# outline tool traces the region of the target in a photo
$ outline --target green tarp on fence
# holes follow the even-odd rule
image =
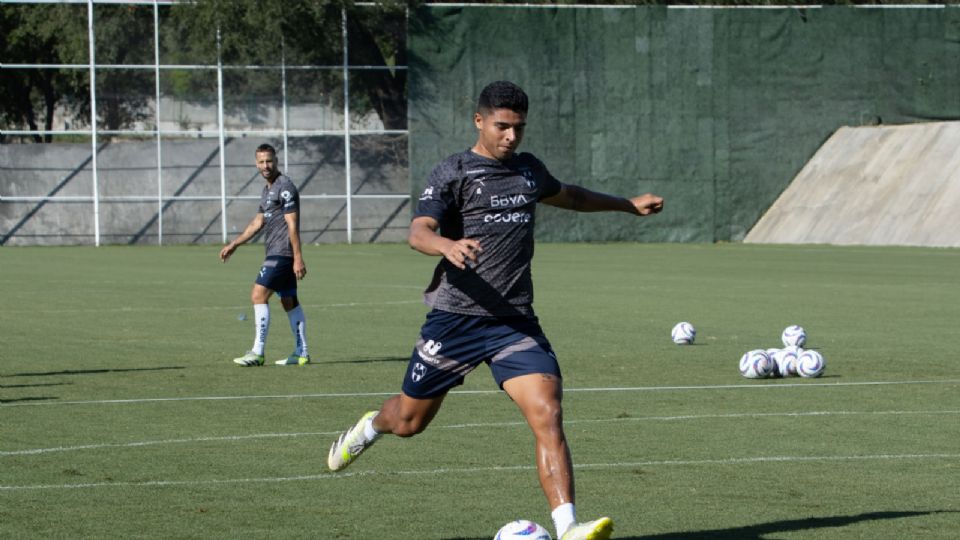
[[[471,118],[479,89],[492,80],[509,79],[523,86],[532,99],[523,149],[537,154],[560,180],[626,196],[651,191],[667,197],[667,211],[640,224],[629,216],[576,214],[541,206],[538,237],[544,240],[739,241],[824,141],[840,126],[960,119],[960,7],[880,9],[838,7],[766,9],[675,9],[663,7],[561,8],[557,7],[425,6],[410,13],[409,138],[412,194],[418,196],[433,165],[445,156],[473,145],[477,136]]]

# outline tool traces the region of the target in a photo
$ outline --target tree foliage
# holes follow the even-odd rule
[[[227,66],[321,66],[292,73],[287,90],[289,101],[342,107],[343,12],[347,25],[351,110],[375,110],[387,129],[406,129],[406,69],[371,69],[358,66],[406,67],[406,11],[423,4],[440,3],[420,0],[384,0],[361,6],[352,0],[196,0],[161,8],[160,41],[161,64],[216,64],[218,60]],[[87,5],[81,4],[1,4],[0,17],[0,60],[5,64],[77,64],[82,68],[4,68],[0,80],[0,126],[51,131],[56,113],[67,115],[75,128],[88,124],[90,105],[89,71],[81,66],[88,63]],[[153,7],[148,5],[95,4],[96,54],[98,64],[153,64]],[[96,69],[98,126],[108,130],[122,129],[153,116],[147,105],[153,100],[154,78],[153,70]],[[185,101],[211,101],[216,92],[216,78],[201,70],[172,70],[161,73],[162,92]],[[261,69],[225,69],[225,87],[253,102],[278,101],[276,77]],[[531,0],[535,4],[712,5],[807,5],[805,0]],[[931,4],[939,0],[829,0],[821,4]],[[51,135],[35,135],[31,140],[50,143]],[[226,104],[227,108],[241,106],[236,99]],[[489,3],[517,3],[506,0],[493,0]]]
[[[343,50],[342,13],[346,12],[350,65],[389,67],[406,65],[405,2],[383,1],[371,6],[357,6],[351,1],[279,0],[200,0],[163,8],[160,14],[161,64],[193,64],[239,66],[311,65],[321,69],[296,71],[287,92],[293,101],[343,106]],[[89,71],[82,66],[89,63],[89,52],[86,4],[5,4],[0,7],[0,52],[4,64],[71,64],[79,67],[4,69],[0,85],[0,121],[4,127],[50,131],[57,113],[68,116],[73,127],[87,126],[90,112]],[[148,65],[153,63],[153,6],[94,4],[97,65]],[[155,76],[152,70],[97,67],[96,71],[98,127],[109,130],[123,129],[153,116],[148,106],[154,95]],[[350,71],[351,109],[376,111],[387,129],[406,128],[406,69],[358,69]],[[209,98],[215,94],[216,78],[203,70],[174,70],[161,73],[162,92],[185,100]],[[276,77],[258,75],[267,71],[224,70],[225,85],[238,94],[256,98],[277,93]],[[31,137],[36,142],[51,142],[51,135]]]
[[[373,6],[357,6],[348,1],[274,0],[201,0],[191,4],[179,4],[174,8],[172,25],[178,29],[177,48],[169,47],[171,58],[181,62],[192,61],[215,62],[218,49],[221,62],[227,65],[276,66],[282,62],[292,66],[318,66],[322,68],[310,72],[314,77],[300,77],[300,84],[291,85],[287,90],[294,99],[306,99],[334,106],[342,106],[343,74],[338,67],[343,61],[342,13],[346,12],[349,64],[355,66],[406,66],[405,2],[380,2]],[[353,108],[374,109],[387,129],[402,129],[406,127],[406,69],[359,69],[350,71],[350,88]],[[265,78],[259,86],[257,79],[249,77],[237,84],[250,94],[276,92],[275,84]],[[204,84],[180,80],[181,90],[200,87]],[[225,72],[224,77],[242,78],[239,72]]]
[[[27,5],[4,5],[0,11],[0,35],[6,36],[0,43],[4,63],[19,64],[62,64],[87,62],[86,18],[84,9],[68,5],[33,6]],[[81,112],[85,104],[83,97],[88,78],[85,72],[76,70],[32,69],[5,70],[0,78],[0,119],[4,126],[24,126],[33,131],[51,130],[55,110],[58,104]],[[50,142],[50,136],[33,135],[34,142]]]

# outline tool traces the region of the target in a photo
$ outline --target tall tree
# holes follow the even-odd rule
[[[0,43],[0,50],[5,63],[16,64],[67,64],[87,62],[86,18],[84,8],[70,5],[4,5],[0,11],[0,34],[7,36]],[[84,107],[82,99],[77,99],[87,88],[87,74],[81,70],[49,68],[26,68],[22,69],[5,69],[0,81],[0,119],[4,126],[12,126],[16,129],[26,128],[32,131],[51,131],[55,113],[58,106],[75,109]],[[35,142],[51,142],[50,134],[31,136]]]
[[[393,67],[406,65],[406,40],[405,11],[409,2],[381,1],[372,6],[357,6],[350,0],[319,1],[311,0],[199,0],[194,3],[177,4],[173,11],[173,25],[179,34],[167,36],[177,44],[177,48],[169,47],[172,59],[210,59],[211,53],[216,54],[216,35],[219,30],[221,60],[226,64],[255,65],[279,65],[281,57],[289,65],[337,66],[343,61],[342,14],[346,10],[350,65]],[[386,129],[404,129],[406,125],[406,69],[362,69],[351,72],[350,82],[352,105],[375,110]],[[311,86],[298,85],[288,90],[334,106],[342,106],[342,92],[330,90],[342,86],[342,75],[338,69],[317,70]],[[269,87],[257,89],[258,80],[248,80],[247,92],[270,91]]]
[[[0,10],[0,34],[7,36],[0,44],[4,63],[21,64],[83,65],[89,63],[88,19],[87,6],[64,4],[4,4]],[[84,67],[5,69],[0,84],[0,120],[3,126],[14,126],[35,131],[51,131],[58,112],[67,117],[74,128],[89,125],[90,103],[89,71]],[[145,6],[123,6],[95,5],[96,60],[98,64],[152,64],[152,8]],[[145,106],[152,97],[154,75],[150,70],[97,69],[98,126],[110,130],[122,129],[151,115]],[[51,142],[52,136],[48,134],[31,136],[35,142]]]

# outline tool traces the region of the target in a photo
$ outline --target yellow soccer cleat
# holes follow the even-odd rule
[[[364,432],[367,421],[377,415],[379,411],[370,411],[365,414],[356,424],[347,431],[341,434],[331,447],[328,456],[328,466],[331,471],[338,471],[344,469],[351,463],[366,449],[373,445],[379,435],[372,440],[367,440]]]
[[[561,538],[560,540],[609,540],[613,531],[613,521],[608,517],[602,517],[602,518],[589,522],[571,526]]]
[[[292,353],[286,358],[275,361],[275,365],[298,365],[302,366],[310,363],[311,359],[309,355],[301,356],[294,352]]]
[[[233,359],[233,362],[241,366],[247,367],[258,366],[263,365],[264,361],[264,356],[257,354],[252,351],[248,351],[246,354],[241,357]]]

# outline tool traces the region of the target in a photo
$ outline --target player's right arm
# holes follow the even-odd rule
[[[648,193],[630,199],[593,191],[578,185],[568,184],[562,184],[560,191],[552,196],[542,199],[543,203],[560,208],[583,212],[595,212],[618,211],[643,216],[658,213],[663,209],[663,197]]]
[[[264,223],[264,213],[258,212],[240,235],[222,249],[220,253],[220,258],[222,262],[226,262],[236,249],[238,247],[252,238],[260,231]]]
[[[459,269],[465,269],[468,261],[475,264],[478,254],[482,251],[479,241],[465,238],[454,240],[439,235],[439,222],[431,216],[417,216],[411,222],[408,235],[408,242],[411,248],[427,255],[436,256],[442,256]]]

